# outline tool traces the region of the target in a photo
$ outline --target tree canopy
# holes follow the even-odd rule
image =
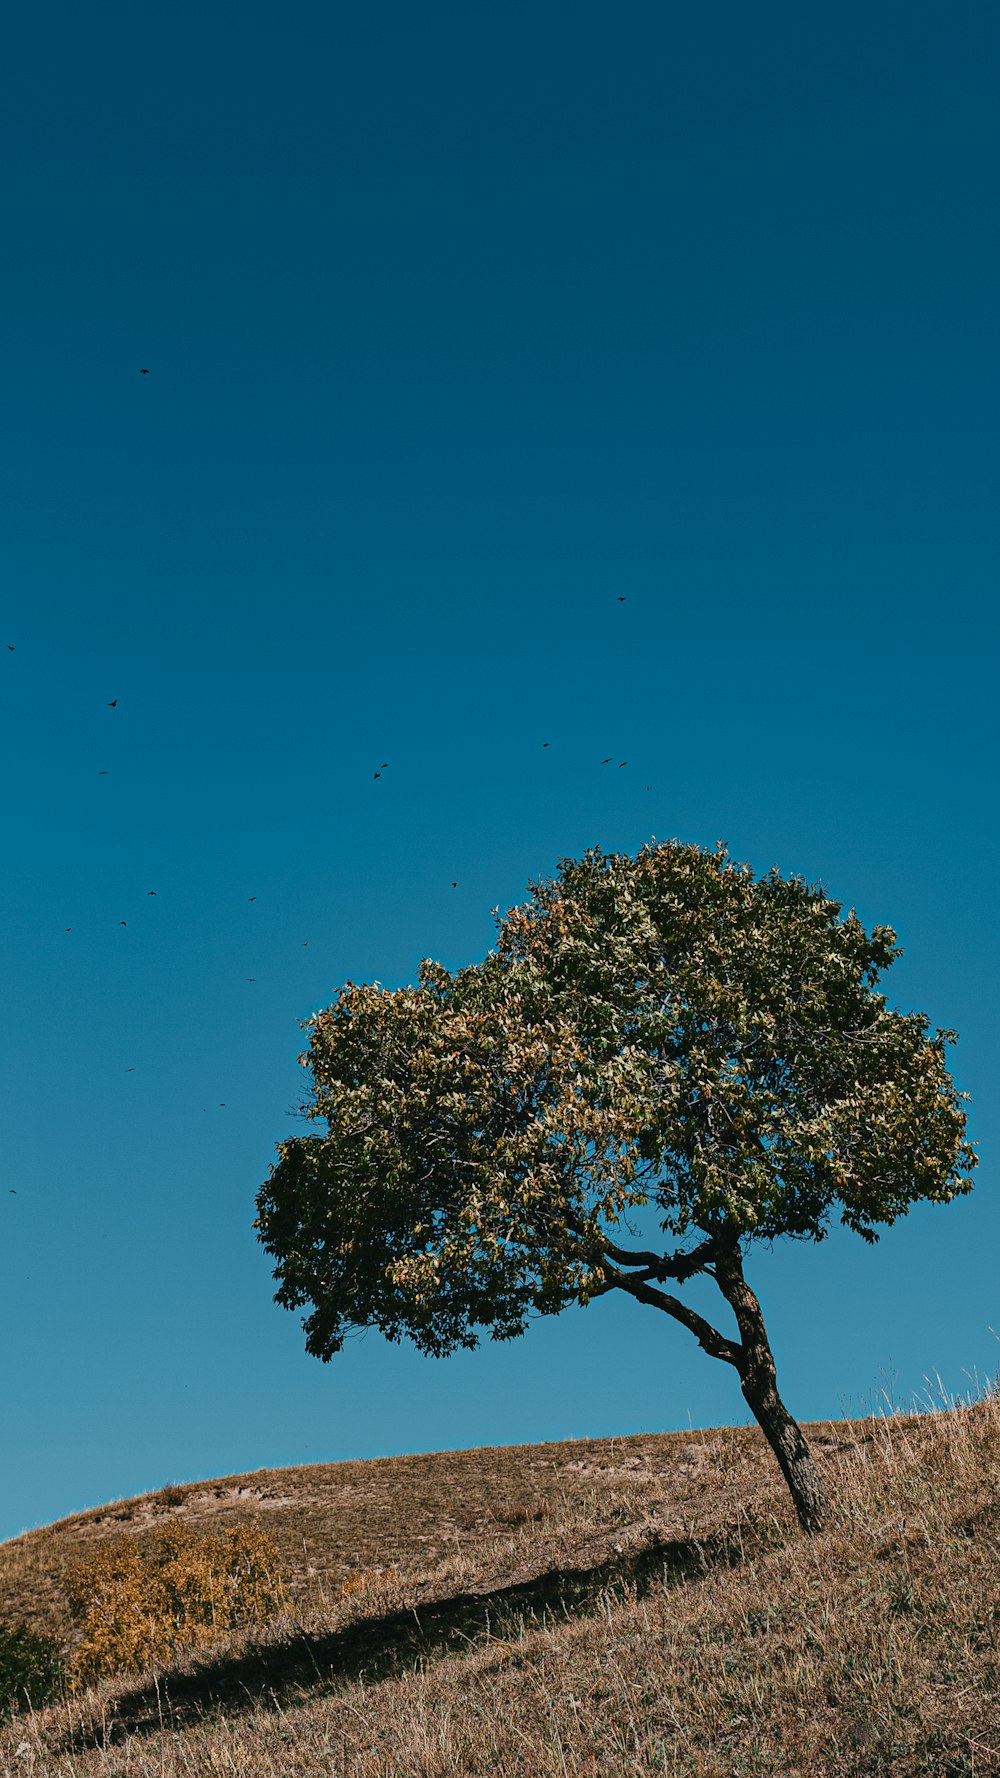
[[[975,1156],[944,1054],[955,1034],[889,1006],[876,984],[900,952],[890,926],[865,927],[819,886],[730,861],[727,848],[651,842],[634,857],[593,849],[531,885],[527,900],[496,917],[497,941],[482,962],[454,972],[425,960],[416,987],[345,984],[330,1005],[308,1021],[311,1092],[303,1113],[318,1131],[279,1143],[279,1159],[258,1197],[259,1238],[276,1261],[277,1302],[307,1308],[306,1348],[328,1360],[352,1328],[373,1327],[435,1355],[522,1333],[529,1317],[621,1289],[683,1321],[711,1354],[737,1364],[746,1396],[750,1322],[733,1343],[659,1286],[704,1271],[714,1275],[734,1309],[755,1299],[742,1279],[742,1254],[755,1242],[783,1236],[820,1241],[834,1215],[868,1242],[921,1199],[944,1203],[970,1189]],[[652,1205],[670,1250],[636,1251],[618,1244],[633,1211]]]

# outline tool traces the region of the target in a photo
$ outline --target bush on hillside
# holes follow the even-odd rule
[[[119,1537],[102,1544],[67,1569],[66,1590],[70,1612],[83,1634],[72,1661],[75,1678],[85,1684],[111,1673],[142,1670],[166,1661],[180,1651],[217,1642],[233,1631],[262,1626],[287,1607],[288,1600],[273,1544],[261,1531],[238,1525],[219,1536],[201,1533],[180,1523],[161,1530],[144,1548],[132,1537]]]
[[[26,1624],[0,1624],[0,1722],[26,1709],[40,1709],[63,1693],[66,1675],[59,1645],[53,1637],[31,1630]]]

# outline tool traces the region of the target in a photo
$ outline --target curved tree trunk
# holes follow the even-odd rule
[[[777,1391],[775,1366],[758,1299],[744,1278],[738,1236],[725,1230],[712,1233],[694,1254],[662,1256],[645,1252],[626,1252],[605,1240],[604,1281],[593,1295],[620,1288],[635,1299],[664,1311],[689,1329],[709,1355],[733,1365],[739,1375],[743,1395],[777,1459],[794,1502],[801,1526],[809,1534],[822,1530],[831,1518],[831,1504],[821,1477],[799,1425],[788,1412]],[[735,1313],[741,1341],[731,1341],[677,1298],[656,1287],[650,1280],[674,1277],[682,1280],[700,1271],[712,1275]],[[643,1267],[637,1274],[621,1270],[621,1264]]]
[[[737,1363],[743,1396],[774,1453],[789,1488],[802,1528],[811,1534],[821,1531],[829,1521],[830,1502],[822,1479],[799,1425],[785,1407],[777,1391],[775,1366],[758,1299],[743,1277],[741,1258],[738,1247],[718,1259],[715,1266],[716,1281],[735,1313],[742,1340]]]
[[[774,1384],[774,1362],[770,1366],[770,1377],[761,1378],[755,1365],[755,1375],[741,1375],[742,1393],[775,1454],[792,1496],[801,1526],[809,1534],[824,1530],[829,1518],[830,1504],[825,1487],[800,1427],[784,1406]]]

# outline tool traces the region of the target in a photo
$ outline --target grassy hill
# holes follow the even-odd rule
[[[151,1674],[124,1676],[0,1730],[0,1772],[156,1778],[228,1773],[240,1778],[524,1778],[666,1773],[706,1778],[762,1778],[766,1775],[1000,1775],[1000,1398],[986,1399],[925,1414],[813,1425],[806,1430],[837,1502],[836,1524],[815,1540],[800,1534],[780,1476],[757,1428],[591,1440],[263,1471],[175,1488],[74,1516],[0,1546],[0,1619],[28,1621],[72,1642],[60,1577],[80,1550],[124,1532],[145,1539],[171,1519],[209,1530],[248,1521],[266,1530],[280,1551],[294,1607],[258,1641],[237,1637]]]

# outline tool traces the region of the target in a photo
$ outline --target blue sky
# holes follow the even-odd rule
[[[868,923],[892,923],[906,952],[884,981],[890,999],[961,1033],[951,1060],[982,1156],[972,1196],[915,1212],[870,1250],[848,1233],[751,1255],[789,1407],[805,1420],[909,1402],[935,1374],[954,1392],[1000,1367],[994,1125],[997,861],[994,820],[1000,267],[996,79],[1000,16],[993,5],[605,4],[205,4],[73,6],[58,0],[10,14],[0,82],[3,151],[2,718],[2,1335],[5,1436],[0,1535],[142,1489],[259,1466],[745,1421],[736,1378],[667,1320],[623,1300],[538,1323],[524,1340],[437,1362],[369,1334],[326,1367],[305,1355],[298,1318],[274,1307],[269,1265],[253,1234],[254,1196],[301,1093],[299,1024],[347,979],[408,983],[425,954],[454,967],[484,955],[501,908],[564,856],[676,837],[819,881]]]

